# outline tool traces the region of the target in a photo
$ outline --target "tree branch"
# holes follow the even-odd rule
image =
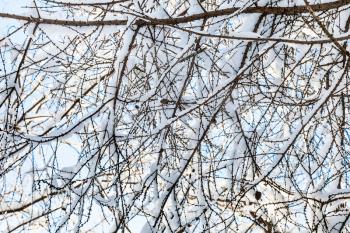
[[[127,25],[127,20],[105,20],[83,21],[52,19],[18,15],[14,14],[4,13],[0,13],[0,18],[7,18],[12,19],[21,20],[33,23],[56,25],[67,26],[76,26],[83,27],[88,26],[123,25]],[[175,25],[183,23],[188,23],[193,21],[223,16],[227,16],[232,14],[241,9],[238,7],[233,7],[229,8],[205,12],[182,17],[163,19],[147,18],[141,19],[136,21],[135,24],[141,26],[154,25],[152,26],[161,25]],[[241,13],[251,14],[252,13],[273,14],[278,15],[293,15],[305,13],[309,13],[308,6],[304,5],[299,6],[283,7],[269,7],[261,6],[249,7],[242,11]],[[314,4],[309,6],[314,12],[326,11],[336,9],[350,4],[350,0],[340,0],[332,2],[318,4]]]

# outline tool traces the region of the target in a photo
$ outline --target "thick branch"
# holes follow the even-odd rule
[[[236,7],[218,10],[208,11],[203,13],[195,14],[188,16],[174,18],[164,19],[145,18],[141,20],[136,21],[135,24],[140,26],[151,25],[174,25],[184,23],[192,22],[192,21],[230,15],[241,9],[242,8]],[[45,24],[68,26],[93,26],[116,25],[126,25],[128,20],[109,20],[79,21],[63,20],[32,17],[17,15],[16,14],[0,13],[0,17],[21,20],[34,23]],[[309,13],[308,7],[304,5],[299,6],[283,7],[266,7],[262,6],[248,7],[240,13],[247,13],[245,14],[254,13],[270,14],[285,15],[292,15],[304,13]],[[332,2],[310,5],[309,7],[315,12],[325,11],[339,8],[350,4],[350,0],[340,0]]]

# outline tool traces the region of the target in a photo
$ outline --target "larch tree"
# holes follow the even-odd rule
[[[18,1],[0,0],[0,232],[174,232],[350,232],[349,80],[350,0],[24,0]]]

